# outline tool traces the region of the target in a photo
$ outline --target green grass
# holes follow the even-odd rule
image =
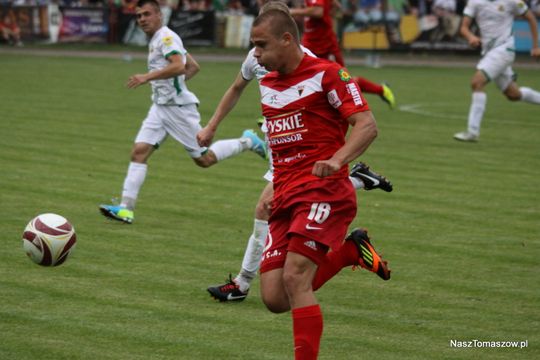
[[[260,299],[257,279],[246,302],[238,304],[222,304],[211,301],[205,289],[239,270],[246,241],[251,231],[254,207],[264,183],[265,162],[250,152],[206,170],[195,167],[181,146],[170,140],[154,155],[138,204],[135,223],[131,226],[110,222],[98,215],[97,206],[120,194],[134,136],[150,105],[148,87],[130,91],[123,86],[129,75],[145,70],[145,61],[1,55],[0,60],[0,229],[0,359],[292,359],[291,316],[269,314]],[[454,142],[453,133],[464,129],[470,100],[469,81],[473,69],[385,67],[379,70],[351,67],[351,72],[378,81],[389,80],[404,110],[391,111],[376,97],[366,95],[379,123],[380,136],[362,159],[392,180],[396,189],[390,194],[377,191],[359,193],[359,214],[354,224],[368,227],[376,245],[390,261],[394,278],[385,284],[369,272],[345,270],[317,293],[326,320],[319,359],[540,359],[540,181],[540,107],[507,101],[490,85],[481,141],[475,145]],[[42,268],[30,262],[23,253],[20,235],[30,218],[46,211],[65,215],[75,226],[79,238],[76,250],[67,263],[57,268]],[[202,64],[202,72],[188,84],[200,98],[203,123],[208,120],[221,95],[236,76],[240,63]],[[259,112],[257,87],[253,83],[218,134],[219,138],[237,137],[244,128],[254,127]],[[529,341],[526,349],[450,348],[450,340]],[[540,88],[540,76],[537,70],[520,70],[520,85]]]

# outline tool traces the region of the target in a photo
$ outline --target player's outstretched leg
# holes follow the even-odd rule
[[[123,222],[129,224],[133,223],[134,217],[134,212],[125,207],[116,205],[100,205],[99,209],[102,214],[108,218]]]
[[[242,134],[241,139],[247,139],[251,144],[249,147],[251,151],[253,151],[264,159],[268,159],[268,151],[267,147],[266,142],[259,138],[255,132],[251,129],[246,129]]]
[[[386,102],[393,110],[396,106],[396,102],[395,97],[392,91],[389,86],[385,83],[379,84],[373,82],[365,78],[361,77],[355,77],[354,79],[357,83],[363,93],[367,93],[376,94],[380,96],[382,100]]]
[[[359,179],[364,185],[364,190],[380,189],[387,192],[391,192],[393,189],[392,183],[385,177],[376,173],[369,168],[365,163],[359,162],[353,166],[349,174],[350,177],[354,179]]]
[[[392,110],[396,108],[396,102],[395,97],[392,90],[390,88],[387,83],[382,83],[383,92],[380,96],[382,100],[386,102]]]
[[[356,246],[359,256],[358,260],[359,264],[358,265],[367,270],[375,273],[384,280],[389,280],[391,270],[388,268],[387,261],[383,260],[381,256],[376,252],[365,229],[355,229],[349,234],[345,240],[353,242]]]
[[[207,290],[213,298],[221,302],[234,301],[243,301],[247,296],[249,290],[245,292],[240,291],[239,286],[232,278],[231,274],[229,274],[229,278],[225,284],[211,287],[208,287]]]

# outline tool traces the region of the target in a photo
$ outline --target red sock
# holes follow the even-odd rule
[[[293,329],[295,353],[295,360],[316,360],[319,351],[320,341],[323,329],[323,319],[319,304],[317,304],[300,308],[292,309]]]
[[[383,89],[382,85],[377,84],[370,81],[364,78],[360,77],[355,77],[354,79],[358,84],[362,92],[366,93],[370,93],[379,95],[383,96]]]
[[[327,253],[326,260],[324,263],[320,264],[315,275],[312,285],[313,290],[315,291],[321,287],[325,283],[337,274],[344,267],[358,264],[358,253],[355,244],[351,241],[345,241],[343,245],[338,250]]]

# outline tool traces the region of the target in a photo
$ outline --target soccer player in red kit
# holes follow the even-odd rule
[[[334,61],[345,67],[344,59],[335,33],[333,29],[333,20],[331,14],[334,0],[305,0],[305,7],[291,9],[291,16],[304,16],[304,30],[302,38],[302,45],[311,50],[316,56]],[[383,100],[389,104],[390,108],[395,108],[396,104],[395,98],[390,88],[384,84],[377,84],[363,77],[355,77],[354,79],[359,85],[361,89],[364,93],[371,93],[379,95]]]
[[[314,295],[315,291],[346,266],[357,265],[370,268],[386,281],[391,277],[386,264],[374,250],[364,230],[356,230],[343,241],[349,225],[356,214],[356,195],[348,176],[348,163],[363,153],[377,136],[377,127],[373,116],[357,84],[339,64],[323,59],[306,56],[300,48],[298,30],[293,18],[282,11],[269,10],[257,17],[250,33],[258,63],[270,71],[260,82],[262,108],[268,127],[268,143],[272,151],[274,171],[274,194],[267,241],[261,264],[261,293],[263,301],[270,311],[278,313],[292,310],[295,356],[296,360],[316,360],[323,326],[321,310]],[[350,125],[352,125],[348,138],[344,138]]]

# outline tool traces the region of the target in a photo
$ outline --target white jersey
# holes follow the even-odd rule
[[[485,53],[491,49],[504,44],[507,47],[514,48],[514,40],[512,32],[513,21],[515,16],[524,15],[528,8],[524,1],[520,0],[469,0],[464,10],[463,14],[476,20],[478,27],[479,25],[482,44],[482,52]]]
[[[269,72],[264,67],[258,64],[257,60],[254,55],[255,48],[252,48],[248,53],[241,67],[241,72],[242,76],[246,81],[250,81],[256,78],[258,82]],[[303,46],[301,46],[302,51],[309,56],[316,57],[311,51]]]
[[[186,63],[186,59],[187,52],[183,45],[182,41],[178,35],[165,25],[154,34],[149,43],[148,68],[149,72],[161,70],[171,63],[166,59],[173,54],[182,55],[184,64]],[[193,93],[189,91],[185,83],[185,74],[171,78],[151,81],[152,93],[152,100],[155,104],[162,105],[179,105],[198,104],[199,100]]]

